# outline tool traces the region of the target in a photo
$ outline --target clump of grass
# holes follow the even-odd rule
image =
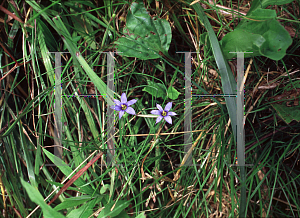
[[[135,114],[125,114],[114,121],[114,142],[111,138],[107,113],[108,96],[104,95],[108,81],[108,61],[106,52],[115,51],[113,44],[122,35],[131,1],[39,2],[27,1],[23,4],[14,1],[2,2],[0,54],[1,63],[0,130],[1,168],[0,184],[2,196],[1,206],[3,217],[26,217],[53,216],[55,207],[61,215],[86,217],[99,216],[125,217],[241,217],[241,207],[245,208],[247,217],[299,217],[299,196],[298,192],[299,174],[299,123],[297,119],[298,81],[299,74],[298,35],[299,2],[295,1],[286,5],[269,7],[275,9],[280,21],[294,39],[283,60],[273,61],[264,57],[245,58],[245,163],[254,165],[245,168],[245,197],[241,197],[242,189],[241,171],[235,166],[236,152],[235,138],[229,117],[228,102],[222,95],[224,91],[222,84],[223,74],[218,70],[220,62],[215,58],[216,46],[205,37],[205,44],[199,43],[206,33],[209,25],[211,30],[210,34],[220,40],[229,32],[233,30],[252,5],[252,1],[219,1],[199,2],[209,22],[205,22],[189,1],[146,1],[145,6],[151,15],[168,21],[173,32],[169,53],[173,60],[164,56],[160,59],[142,60],[138,57],[125,57],[120,53],[113,56],[114,66],[115,98],[119,99],[124,92],[129,99],[139,99],[134,105]],[[192,94],[206,93],[217,96],[192,98],[192,121],[191,128],[193,133],[192,150],[187,150],[184,141],[185,81],[184,54],[177,51],[196,51],[191,55],[192,65]],[[173,101],[172,111],[178,115],[172,117],[172,125],[163,119],[155,126],[157,117],[150,114],[159,105],[166,105],[170,99],[157,98],[144,90],[148,85],[147,80],[176,88],[181,94]],[[56,127],[54,117],[55,55],[50,52],[71,52],[61,54],[61,64],[63,68],[61,79],[63,96],[62,101],[62,147],[56,146],[54,139]],[[278,112],[274,100],[276,96],[282,97],[279,101],[289,99],[288,105],[295,108],[294,120],[287,124]],[[21,183],[21,178],[35,188],[47,203],[54,199],[48,207],[38,200],[37,194],[29,193]],[[237,60],[227,61],[236,78]],[[286,96],[286,86],[292,86],[296,96]],[[191,167],[184,165],[190,156],[192,161]],[[114,162],[109,158],[114,144]],[[63,159],[55,158],[56,150]],[[57,162],[69,165],[52,164]]]

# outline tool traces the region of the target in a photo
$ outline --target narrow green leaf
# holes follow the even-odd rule
[[[78,208],[73,210],[69,213],[68,213],[66,217],[69,218],[75,218],[90,217],[93,213],[93,208],[94,208],[96,203],[100,201],[99,200],[97,197],[96,199],[94,199],[85,203],[85,204]]]
[[[224,57],[217,38],[211,25],[209,22],[207,17],[199,4],[192,5],[196,12],[199,16],[204,25],[207,30],[208,34],[212,47],[213,52],[221,77],[223,93],[226,94],[237,94],[237,85],[230,68],[227,62]],[[237,129],[236,131],[237,123],[237,116],[236,111],[237,109],[236,98],[226,97],[225,100],[231,122],[231,126],[234,134],[235,143],[237,138]],[[240,217],[244,217],[246,210],[246,191],[245,166],[240,166],[241,180],[241,191],[239,213]],[[244,163],[246,158],[242,155],[239,160]]]
[[[65,201],[56,206],[56,207],[53,209],[57,211],[69,208],[77,206],[86,202],[89,200],[90,200],[93,198],[89,195],[82,195],[82,196],[66,198]]]
[[[28,195],[31,200],[32,201],[40,206],[43,212],[44,217],[47,218],[64,218],[64,216],[58,212],[56,211],[44,202],[44,199],[38,190],[36,189],[28,183],[23,180],[24,179],[20,177],[21,183],[22,185],[25,189]]]
[[[207,18],[200,5],[201,4],[192,4],[193,7],[206,27],[213,52],[221,77],[223,93],[226,94],[234,94],[236,93],[237,85],[230,68],[227,62],[224,57],[217,38],[212,27]],[[236,99],[227,97],[226,99],[225,97],[226,105],[231,120],[231,124],[234,134],[234,139],[236,139],[236,130],[237,122],[236,109],[237,111]]]
[[[58,15],[53,20],[55,24],[59,30],[59,32],[62,36],[62,38],[73,58],[79,62],[78,66],[80,66],[79,69],[83,69],[87,74],[91,80],[95,85],[100,92],[102,96],[106,101],[107,99],[107,94],[106,89],[107,91],[107,86],[97,75],[91,68],[80,53],[78,49],[75,45],[75,43],[70,34],[67,30],[64,24]],[[113,102],[110,103],[113,104]]]
[[[116,203],[114,201],[106,205],[104,209],[101,212],[98,217],[106,217],[110,216],[112,217],[116,217],[121,213],[123,209],[127,208],[129,206],[130,202],[123,200],[119,200],[116,204],[113,210],[111,211],[112,206]]]

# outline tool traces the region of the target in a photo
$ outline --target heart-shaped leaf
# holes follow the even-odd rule
[[[137,3],[133,2],[128,12],[126,20],[126,26],[123,30],[124,36],[115,41],[116,47],[118,52],[122,52],[121,56],[122,55],[129,57],[137,57],[143,60],[153,59],[160,58],[159,52],[161,52],[167,56],[172,37],[171,28],[167,20],[156,18],[152,19],[146,10],[142,2]]]
[[[260,49],[261,54],[274,60],[279,60],[283,58],[286,54],[286,51],[288,47],[292,44],[292,40],[287,30],[282,26],[280,24],[277,20],[273,20],[269,22],[269,30],[264,33],[263,36],[266,40],[263,44]]]
[[[261,55],[259,51],[259,47],[265,42],[265,40],[261,35],[247,32],[246,30],[240,29],[241,30],[236,30],[224,36],[220,43],[226,59],[231,59],[236,57],[236,53],[228,53],[231,52],[237,51],[244,52],[254,52],[252,53],[245,53],[244,56],[245,58],[254,56],[258,56]]]
[[[276,16],[276,12],[268,9],[263,9],[259,8],[252,12],[251,15],[241,21],[241,22],[235,30],[229,33],[224,36],[220,43],[226,59],[230,59],[237,56],[235,53],[228,53],[231,52],[254,52],[252,53],[246,53],[245,58],[249,57],[258,56],[265,56],[271,59],[276,60],[280,60],[285,56],[287,48],[292,44],[292,40],[289,34],[285,29],[275,18]]]

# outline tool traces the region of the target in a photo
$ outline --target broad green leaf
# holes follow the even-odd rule
[[[111,210],[112,206],[116,203],[114,201],[106,205],[105,207],[100,213],[98,217],[109,217],[107,216],[113,217],[117,217],[123,210],[129,206],[130,202],[123,200],[119,200],[116,204],[112,211]]]
[[[247,31],[248,32],[257,34],[261,34],[261,35],[267,31],[268,31],[270,24],[269,26],[269,22],[275,19],[274,14],[273,10],[267,9],[258,9],[253,12],[253,17],[252,15],[243,19],[235,29],[236,30],[242,29]]]
[[[293,42],[287,30],[282,26],[280,24],[277,20],[272,20],[269,25],[269,30],[263,34],[263,36],[266,40],[261,47],[260,51],[262,55],[274,60],[279,60],[283,58],[286,54],[287,49],[292,43]]]
[[[31,200],[32,201],[38,205],[39,205],[43,212],[43,216],[46,218],[64,218],[64,216],[58,212],[56,211],[44,202],[44,199],[38,190],[36,189],[31,185],[25,181],[24,181],[22,177],[20,177],[21,183],[22,185],[25,189],[28,194],[28,195]]]
[[[288,125],[291,121],[296,120],[298,123],[300,120],[300,106],[287,107],[287,106],[283,104],[279,104],[273,103],[275,104],[271,104],[273,108],[277,111],[278,114]]]
[[[167,56],[172,37],[171,28],[167,20],[156,18],[152,19],[149,14],[146,10],[142,2],[137,3],[133,2],[131,6],[126,19],[126,27],[122,30],[125,37],[121,37],[115,42],[116,46],[118,52],[124,52],[120,54],[128,57],[137,57],[143,60],[160,58],[159,52],[161,52]]]
[[[274,10],[262,9],[258,8],[249,15],[248,15],[244,18],[248,18],[256,20],[264,20],[276,18],[277,14],[276,16],[276,11]]]
[[[180,93],[181,92],[179,92],[172,86],[168,88],[167,95],[170,99],[175,100],[177,99]]]
[[[252,53],[245,53],[244,56],[245,58],[253,56],[258,56],[260,55],[259,48],[264,42],[265,40],[261,35],[247,32],[247,31],[240,29],[241,30],[236,30],[230,33],[226,34],[220,42],[225,58],[228,59],[236,58],[236,53],[228,53],[231,52],[235,51],[246,52],[254,52]]]
[[[277,111],[278,115],[288,124],[293,120],[296,120],[298,123],[300,120],[300,106],[292,106],[290,107],[286,106],[286,102],[288,101],[284,101],[283,103],[279,104],[280,103],[275,103],[271,104],[273,108]],[[287,85],[283,88],[284,92],[293,91],[295,91],[295,87],[296,89],[300,89],[300,81],[298,80],[296,81],[294,81],[293,84],[289,83],[291,84]],[[298,98],[300,97],[298,96],[297,96]],[[290,101],[292,102],[294,101]],[[289,103],[291,104],[293,103]]]
[[[253,13],[251,12],[259,8],[263,8],[263,9],[269,6],[270,5],[281,5],[290,3],[294,0],[255,0],[251,3],[251,7],[249,11],[248,10],[248,14]]]
[[[288,47],[292,44],[292,40],[289,34],[279,22],[275,20],[276,12],[268,9],[261,9],[259,8],[250,15],[251,19],[245,19],[241,21],[241,22],[235,30],[229,33],[224,36],[220,43],[226,59],[230,59],[236,56],[237,54],[228,52],[252,52],[254,53],[246,53],[244,57],[265,56],[271,59],[276,60],[280,60],[286,55],[286,51]]]
[[[145,91],[147,92],[153,96],[157,98],[164,98],[166,95],[167,90],[166,89],[164,85],[160,83],[156,83],[152,81],[148,80],[147,79],[148,86],[147,86],[141,91]]]

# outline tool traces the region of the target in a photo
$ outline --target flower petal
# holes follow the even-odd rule
[[[164,110],[167,111],[169,111],[172,107],[172,102],[168,102],[170,103],[166,103],[168,104],[166,105]]]
[[[119,100],[115,99],[114,100],[115,104],[120,106],[121,104],[121,102]]]
[[[159,104],[156,104],[156,106],[159,110],[160,111],[161,111],[162,113],[163,109]]]
[[[160,116],[156,119],[156,123],[154,124],[156,124],[161,121],[163,117],[161,116]]]
[[[129,114],[135,115],[135,110],[131,107],[126,107],[128,108],[124,111],[127,112]]]
[[[127,103],[127,98],[125,93],[122,93],[121,98],[121,103]]]
[[[112,106],[109,108],[116,110],[117,111],[121,111],[122,110],[121,106],[115,105],[116,106]]]
[[[134,104],[138,101],[135,99],[133,99],[127,102],[128,107],[129,106]]]
[[[161,115],[161,112],[158,110],[153,110],[149,113],[156,115]]]
[[[119,113],[119,119],[121,119],[121,118],[124,114],[125,112],[121,110]]]
[[[168,112],[169,117],[170,116],[173,116],[178,115],[174,112]]]
[[[172,120],[170,116],[165,116],[164,118],[166,122],[169,122],[167,123],[172,124]]]

